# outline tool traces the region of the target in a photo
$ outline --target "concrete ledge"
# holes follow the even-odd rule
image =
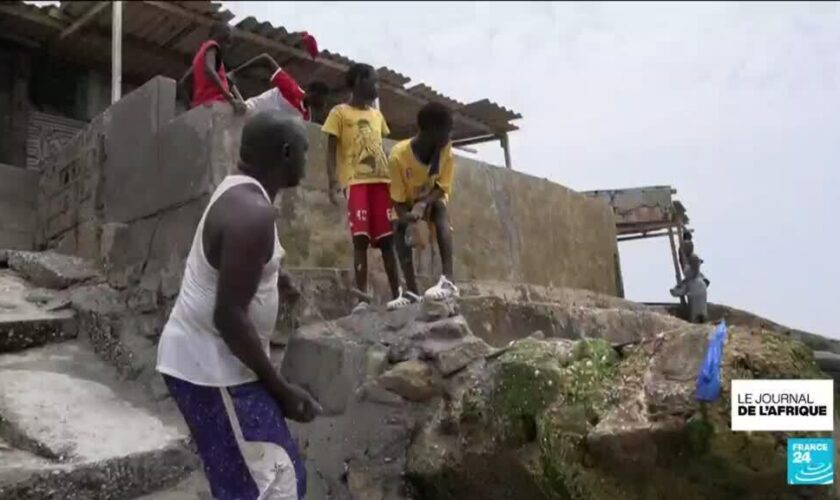
[[[133,498],[174,485],[197,466],[197,459],[186,446],[187,435],[182,423],[167,413],[156,415],[157,408],[132,386],[118,381],[114,370],[96,357],[92,351],[73,341],[13,354],[0,355],[0,447],[0,498],[23,499],[119,500]]]
[[[197,466],[196,458],[183,447],[174,446],[163,450],[136,454],[104,461],[70,466],[52,466],[41,469],[28,469],[0,470],[0,498],[22,500],[121,500],[138,497],[176,484]]]
[[[0,353],[13,352],[44,345],[50,343],[59,342],[75,338],[77,334],[76,322],[74,313],[69,310],[40,317],[12,319],[0,319]]]

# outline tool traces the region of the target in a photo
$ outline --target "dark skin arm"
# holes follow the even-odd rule
[[[395,206],[398,216],[401,220],[409,222],[414,222],[422,218],[425,215],[427,208],[445,196],[445,192],[436,185],[428,194],[419,198],[415,202],[413,207],[406,203],[396,203]]]
[[[218,290],[214,316],[214,323],[231,352],[256,374],[259,379],[280,404],[286,416],[294,420],[305,422],[311,421],[320,411],[318,404],[301,388],[287,382],[275,369],[266,353],[248,313],[249,306],[256,292],[264,265],[272,255],[274,240],[274,211],[250,201],[237,203],[237,223],[226,224],[219,243],[218,262],[219,275]]]
[[[205,51],[204,71],[206,76],[215,84],[218,89],[222,91],[229,102],[237,113],[241,113],[245,111],[245,107],[243,102],[235,97],[233,93],[225,90],[221,78],[218,73],[217,68],[217,59],[218,51],[214,46]]]
[[[284,269],[281,268],[278,277],[278,289],[280,292],[281,296],[293,304],[300,298],[300,292],[294,284],[294,280],[290,273]]]
[[[176,86],[178,95],[182,97],[184,102],[189,106],[190,102],[190,95],[191,89],[188,83],[191,83],[192,71],[192,67],[190,67],[178,81]]]
[[[332,135],[328,135],[328,149],[326,157],[326,164],[328,180],[328,191],[330,202],[337,206],[338,203],[337,195],[338,189],[336,157],[337,145],[337,138]]]
[[[259,62],[265,62],[269,66],[272,71],[276,71],[279,67],[278,63],[267,53],[262,53],[252,58],[239,66],[229,73],[234,74],[250,66]]]

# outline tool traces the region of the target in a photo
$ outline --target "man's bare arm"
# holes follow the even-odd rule
[[[187,84],[193,72],[192,67],[190,67],[178,81],[176,85],[176,89],[178,90],[178,94],[183,98],[185,103],[189,105],[191,100],[190,96],[191,90]]]
[[[257,289],[264,266],[273,251],[274,241],[274,216],[273,211],[243,203],[239,205],[241,216],[237,224],[231,224],[223,233],[221,245],[218,288],[214,314],[214,323],[231,352],[254,372],[267,389],[281,404],[286,415],[297,420],[308,421],[315,417],[317,404],[307,402],[308,395],[301,396],[301,389],[291,385],[275,369],[265,351],[255,327],[248,314],[248,309]]]
[[[334,135],[328,134],[328,148],[326,160],[326,166],[329,184],[332,186],[337,183],[336,153],[337,149],[337,139]]]
[[[290,302],[295,303],[300,297],[300,292],[294,282],[294,280],[290,273],[285,269],[281,268],[278,275],[278,289],[282,297],[283,297]]]
[[[269,66],[272,71],[275,71],[280,68],[280,67],[273,57],[266,53],[262,53],[250,59],[237,67],[229,73],[234,74],[258,62],[265,61]]]
[[[338,204],[337,195],[338,188],[337,171],[336,159],[337,145],[337,137],[331,134],[328,134],[328,146],[326,164],[328,183],[328,193],[330,202],[336,205]]]
[[[235,96],[231,92],[226,90],[216,69],[217,51],[214,46],[205,51],[205,61],[204,68],[205,74],[216,86],[221,91],[222,91],[228,101],[232,104],[235,100]]]

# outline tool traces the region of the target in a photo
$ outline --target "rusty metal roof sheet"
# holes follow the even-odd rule
[[[215,21],[228,22],[236,16],[223,8],[220,2],[202,0],[161,2],[147,1],[124,2],[123,24],[123,67],[126,80],[136,79],[138,84],[157,74],[178,78],[183,74],[197,47],[208,35],[210,25]],[[36,6],[18,1],[0,3],[0,36],[46,48],[66,60],[107,71],[110,59],[110,9],[100,8],[100,12],[92,11],[100,2],[92,1],[64,1],[58,6]],[[410,78],[390,68],[383,67],[376,70],[381,84],[380,101],[382,110],[391,124],[397,138],[413,133],[416,113],[426,102],[441,102],[453,111],[455,122],[454,138],[465,138],[509,132],[518,128],[510,122],[522,118],[519,114],[486,99],[467,104],[441,94],[425,84],[417,84],[407,88]],[[225,55],[226,62],[233,67],[262,52],[269,52],[304,85],[314,80],[322,80],[335,89],[342,89],[344,72],[355,61],[338,53],[322,50],[316,60],[309,58],[297,45],[297,35],[270,23],[247,17],[234,26],[236,43]],[[58,41],[59,33],[90,12],[96,12],[76,33]]]

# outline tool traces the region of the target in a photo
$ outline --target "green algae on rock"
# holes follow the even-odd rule
[[[409,451],[408,473],[413,482],[421,486],[421,498],[438,500],[459,498],[561,500],[745,499],[796,499],[802,493],[785,485],[785,440],[794,433],[733,433],[729,428],[729,382],[734,378],[825,378],[816,365],[809,349],[793,339],[765,332],[731,327],[721,368],[723,390],[720,401],[703,405],[694,400],[694,381],[704,354],[710,327],[687,325],[679,331],[669,332],[622,350],[622,357],[604,340],[542,340],[530,338],[513,343],[507,352],[488,362],[481,375],[464,391],[455,428],[443,435],[433,423],[426,426]],[[835,498],[832,490],[813,488],[809,498]],[[431,450],[436,454],[434,461],[422,456]],[[516,483],[516,496],[504,496],[512,492],[510,482]]]

